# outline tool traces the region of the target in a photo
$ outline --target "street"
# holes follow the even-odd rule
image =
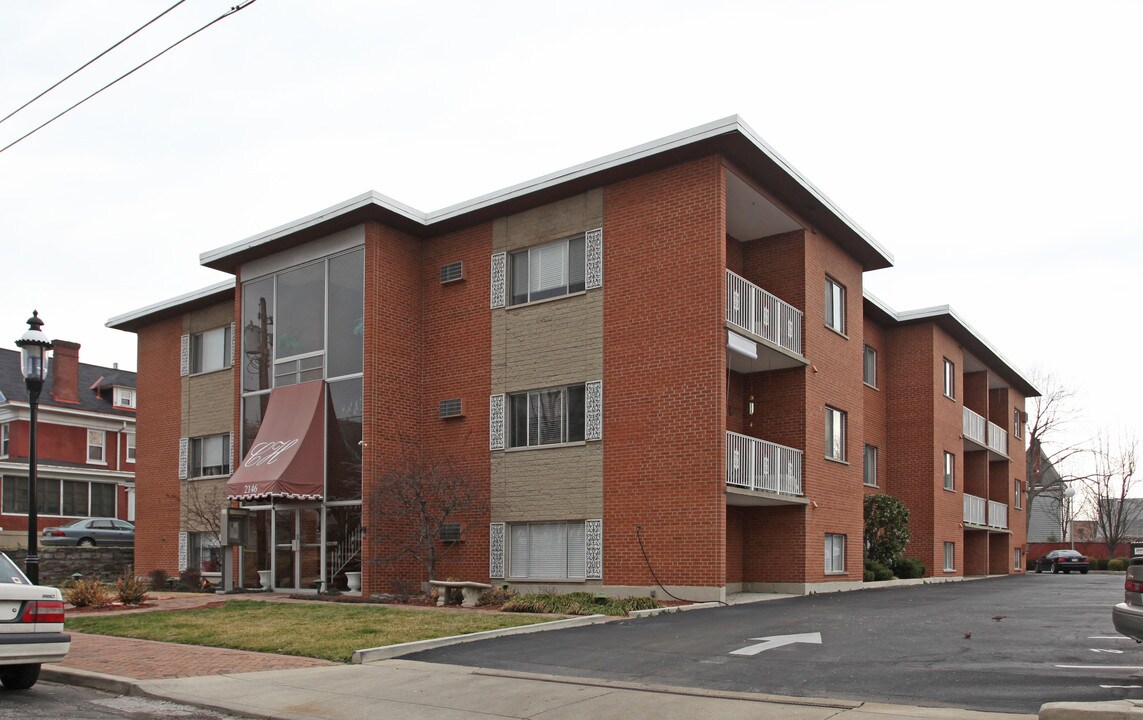
[[[232,716],[166,701],[138,697],[118,696],[86,688],[45,682],[41,681],[27,691],[0,691],[0,720],[26,720],[30,718],[51,718],[55,720],[108,720],[112,719],[155,720],[171,718],[178,720],[238,720]]]
[[[419,653],[406,659],[528,672],[735,691],[1031,713],[1048,701],[1096,701],[1143,697],[1143,647],[1113,632],[1110,616],[1112,604],[1122,600],[1123,574],[1020,575],[975,581],[825,594],[616,622],[565,631],[503,638]]]

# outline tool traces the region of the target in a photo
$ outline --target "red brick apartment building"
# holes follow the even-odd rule
[[[134,519],[136,414],[135,372],[79,363],[80,344],[55,339],[43,390],[39,399],[37,422],[37,495],[38,527],[48,527],[87,517]],[[27,546],[28,514],[28,473],[30,408],[18,350],[0,349],[0,540],[0,547],[22,548]]]
[[[1037,390],[964,321],[947,308],[899,314],[862,292],[863,273],[892,266],[889,254],[734,116],[426,215],[373,192],[202,256],[202,264],[236,276],[227,282],[114,318],[108,325],[138,334],[140,417],[138,568],[174,571],[206,558],[213,539],[187,514],[187,493],[228,498],[252,511],[252,534],[241,554],[242,584],[304,589],[320,578],[335,588],[360,571],[365,594],[419,586],[427,574],[411,559],[393,561],[403,530],[375,493],[381,479],[411,457],[461,475],[478,499],[448,521],[437,576],[543,588],[644,595],[659,583],[676,596],[705,601],[741,591],[811,592],[861,586],[864,494],[884,491],[903,499],[912,511],[911,556],[920,558],[933,578],[1020,572],[1026,522],[1021,504],[1024,401]]]

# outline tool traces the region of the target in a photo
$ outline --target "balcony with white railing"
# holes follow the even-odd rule
[[[967,493],[963,495],[963,521],[974,525],[985,526],[987,523],[987,503],[984,498],[971,495]]]
[[[802,496],[802,451],[737,433],[727,431],[726,436],[726,485],[734,487],[783,495]]]
[[[986,429],[988,424],[985,418],[966,407],[963,407],[963,434],[965,438],[973,441],[982,446],[986,446],[986,440],[987,436]]]
[[[988,501],[988,527],[998,529],[1008,529],[1008,508],[1006,504],[994,501]]]
[[[726,320],[728,324],[769,342],[797,356],[802,356],[802,334],[803,312],[731,271],[726,270]]]
[[[1006,457],[1008,456],[1008,435],[1005,429],[994,423],[988,422],[988,429],[987,445],[990,450]]]

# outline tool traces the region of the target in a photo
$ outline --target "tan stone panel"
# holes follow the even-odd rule
[[[493,226],[493,251],[513,251],[582,233],[603,226],[603,190],[594,190],[576,196],[517,214],[496,220]]]
[[[226,433],[234,429],[235,425],[234,419],[233,370],[229,368],[214,372],[190,377],[186,379],[186,389],[184,395],[184,429],[187,437]]]
[[[492,336],[492,389],[497,392],[512,392],[584,382],[603,378],[603,294],[600,290],[585,293],[493,313]]]
[[[593,442],[582,445],[503,452],[493,459],[492,476],[492,517],[494,521],[515,522],[599,518],[603,513],[603,455],[601,443]]]
[[[187,332],[192,334],[214,329],[228,325],[234,322],[234,304],[230,302],[215,305],[205,309],[193,312],[188,314],[186,324]]]

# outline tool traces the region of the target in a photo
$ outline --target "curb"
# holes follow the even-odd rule
[[[45,664],[41,668],[39,680],[82,687],[119,695],[130,695],[137,694],[138,680],[74,668],[54,666]]]
[[[564,629],[602,623],[611,620],[607,615],[592,615],[529,625],[474,633],[398,644],[354,651],[351,663],[359,664],[395,658],[421,651],[509,635],[524,634]]]
[[[633,618],[653,617],[658,615],[713,608],[719,607],[723,603],[713,602],[694,603],[689,605],[670,606],[643,610],[637,610],[629,611],[628,617]]]

